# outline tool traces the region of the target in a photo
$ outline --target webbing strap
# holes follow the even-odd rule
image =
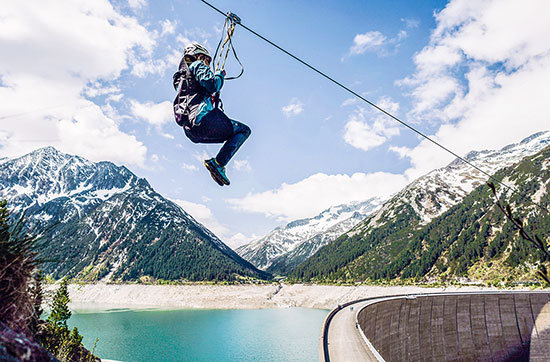
[[[227,46],[224,59],[222,64],[220,68],[220,63],[224,49],[226,45],[226,44],[231,43],[231,38],[233,34],[235,27],[235,25],[232,21],[231,24],[228,28],[226,37],[222,44],[221,49],[217,63],[215,69],[216,71],[224,68],[230,50],[231,44]]]
[[[236,25],[241,23],[240,18],[235,14],[228,12],[226,15],[224,26],[221,32],[226,34],[224,40],[223,35],[219,42],[214,56],[214,61],[217,57],[216,67],[215,65],[215,71],[223,70],[230,51],[231,49],[235,57],[241,68],[240,72],[237,76],[233,77],[226,77],[225,80],[231,80],[239,78],[244,72],[244,68],[240,60],[237,55],[236,51],[232,43],[232,38]],[[223,54],[226,46],[225,53],[225,57]],[[220,52],[218,57],[218,51]],[[223,58],[223,64],[222,61],[222,56]]]

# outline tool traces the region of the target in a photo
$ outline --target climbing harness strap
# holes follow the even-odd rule
[[[239,64],[241,68],[240,72],[237,76],[233,77],[226,77],[225,80],[231,80],[239,78],[244,72],[244,68],[241,62],[238,57],[235,49],[232,43],[232,37],[234,33],[235,28],[237,24],[241,24],[241,20],[235,13],[227,12],[225,21],[224,26],[222,30],[222,37],[219,42],[213,59],[217,59],[216,65],[214,69],[217,71],[223,70],[230,51],[231,50],[235,58]],[[223,54],[225,49],[225,57]],[[219,56],[217,55],[219,50]],[[223,56],[223,62],[221,61]]]

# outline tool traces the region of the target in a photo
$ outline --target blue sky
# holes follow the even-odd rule
[[[332,205],[390,195],[424,173],[452,161],[452,157],[286,55],[239,27],[233,41],[246,72],[240,79],[225,83],[222,95],[227,115],[250,126],[253,134],[227,167],[232,186],[221,188],[211,180],[201,161],[216,154],[220,145],[192,145],[173,120],[171,102],[174,96],[171,80],[185,44],[198,40],[214,52],[225,19],[199,0],[160,1],[140,0],[117,1],[41,0],[19,2],[0,0],[0,49],[0,156],[17,156],[47,145],[96,161],[109,160],[147,178],[156,190],[179,204],[231,246],[236,247],[294,219],[314,216]],[[515,0],[387,1],[293,1],[211,0],[216,7],[239,14],[243,23],[460,154],[473,150],[498,148],[549,127],[548,106],[550,74],[550,23],[541,14],[550,14],[550,2],[543,0],[520,2]],[[227,68],[229,76],[239,71],[237,64],[230,58]]]

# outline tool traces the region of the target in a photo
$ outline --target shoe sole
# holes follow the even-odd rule
[[[217,170],[216,170],[210,166],[210,164],[205,161],[204,160],[204,164],[208,171],[209,171],[212,178],[218,185],[222,186],[226,185],[225,181],[219,176]]]

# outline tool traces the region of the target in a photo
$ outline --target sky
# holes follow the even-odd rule
[[[247,243],[290,221],[314,216],[331,206],[393,194],[418,177],[453,160],[450,155],[239,26],[232,41],[246,71],[241,78],[224,83],[222,98],[226,115],[250,126],[252,134],[227,167],[230,187],[218,187],[203,166],[203,160],[214,156],[222,145],[197,145],[189,141],[174,121],[171,104],[175,94],[171,83],[185,45],[196,40],[214,52],[225,18],[199,0],[0,0],[0,157],[16,157],[50,144],[62,151],[96,161],[106,160],[125,166],[140,177],[145,177],[157,192],[179,204],[232,248]],[[546,0],[427,0],[423,1],[391,0],[292,1],[288,0],[210,0],[215,7],[238,14],[243,24],[304,60],[461,156],[472,150],[497,149],[550,127],[548,108],[550,97],[550,2]],[[226,69],[229,76],[237,74],[240,68],[230,56]]]

